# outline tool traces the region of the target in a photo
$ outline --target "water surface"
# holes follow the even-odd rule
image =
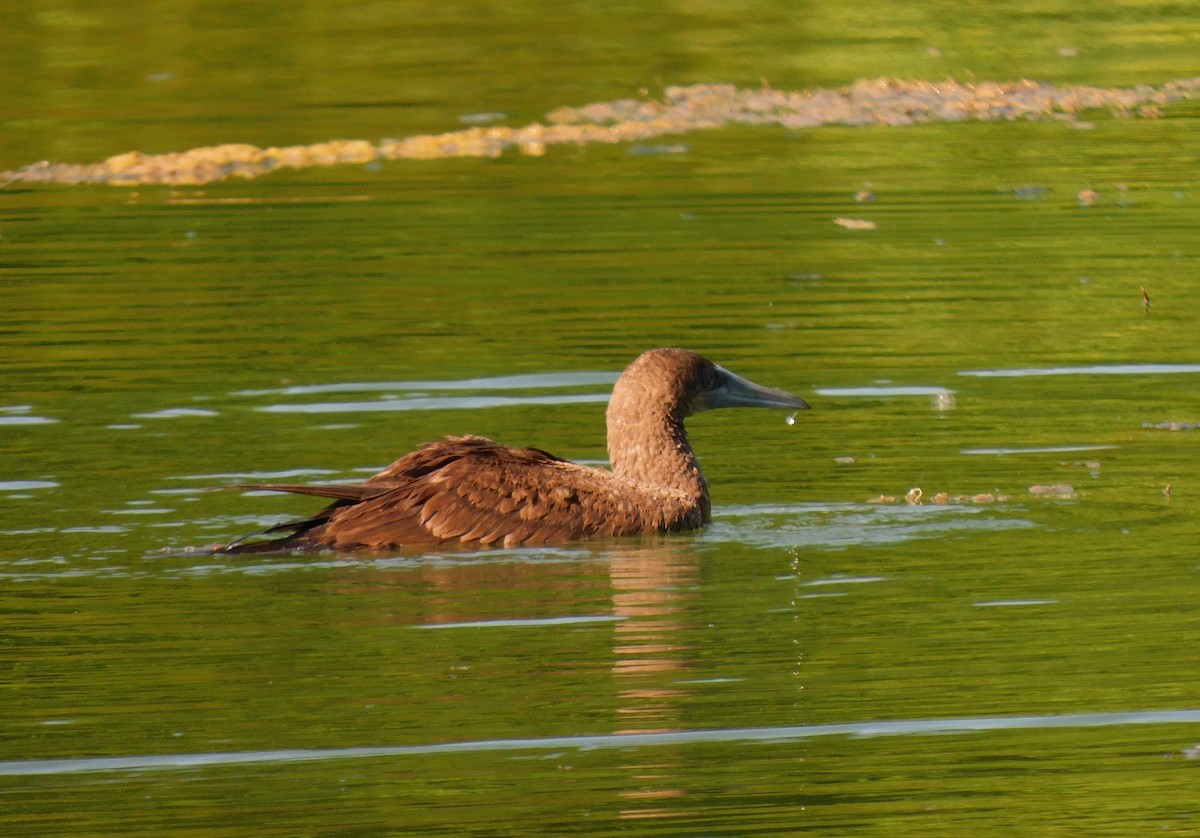
[[[728,125],[642,142],[547,146],[540,153],[315,167],[198,186],[7,185],[0,210],[6,315],[0,320],[0,826],[6,834],[666,834],[1133,834],[1194,831],[1200,521],[1194,482],[1200,367],[1195,345],[1198,109],[1181,101],[1151,113],[1080,112],[1072,119],[853,126]],[[1197,23],[1185,9],[1151,4],[949,10],[940,3],[668,9],[527,4],[496,9],[338,3],[276,9],[176,6],[170,20],[136,7],[16,9],[0,32],[9,99],[0,169],[237,143],[282,147],[339,138],[437,135],[475,122],[534,125],[560,107],[654,98],[668,85],[728,83],[742,90],[840,89],[866,78],[1033,80],[1056,86],[1157,87],[1193,75]],[[743,375],[808,397],[812,412],[720,411],[689,423],[714,499],[714,525],[700,533],[525,550],[217,557],[203,548],[317,509],[318,500],[213,488],[254,480],[357,482],[420,443],[447,433],[477,433],[601,465],[605,395],[623,365],[650,345],[688,345]]]

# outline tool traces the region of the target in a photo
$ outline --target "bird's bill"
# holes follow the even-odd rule
[[[720,374],[720,382],[716,388],[701,395],[697,409],[701,410],[734,407],[749,407],[795,409],[810,409],[810,405],[803,399],[785,391],[760,385],[739,376],[718,365],[717,369]]]

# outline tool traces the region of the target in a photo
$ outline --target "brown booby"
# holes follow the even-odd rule
[[[809,409],[803,398],[751,382],[689,350],[660,347],[643,353],[618,377],[607,410],[607,438],[611,470],[581,465],[533,448],[512,448],[479,436],[453,436],[424,445],[358,485],[304,485],[254,484],[235,487],[305,494],[333,499],[333,503],[311,517],[279,524],[256,535],[275,536],[267,541],[237,541],[214,552],[258,552],[299,549],[373,550],[402,547],[459,544],[474,547],[508,547],[562,543],[585,538],[682,531],[710,523],[710,491],[687,437],[683,420],[699,411],[730,407]]]

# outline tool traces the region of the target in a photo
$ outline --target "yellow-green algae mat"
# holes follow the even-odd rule
[[[254,145],[231,143],[157,155],[131,151],[91,164],[41,162],[0,174],[0,184],[30,183],[142,185],[146,184],[197,185],[231,177],[254,178],[279,169],[367,163],[380,160],[495,157],[514,147],[526,155],[541,155],[549,145],[632,142],[736,124],[777,125],[796,130],[828,124],[863,125],[900,125],[945,121],[990,121],[1024,119],[1075,119],[1080,112],[1106,109],[1118,116],[1156,118],[1161,107],[1200,96],[1200,76],[1162,84],[1127,87],[1058,86],[1031,81],[993,82],[862,80],[843,88],[785,91],[768,88],[746,89],[726,84],[666,87],[659,99],[625,99],[551,111],[544,122],[519,127],[481,126],[440,134],[381,140],[335,140],[309,145],[261,148]]]

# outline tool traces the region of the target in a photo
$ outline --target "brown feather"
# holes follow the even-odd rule
[[[331,498],[336,501],[310,518],[281,524],[265,532],[291,534],[273,541],[229,545],[227,553],[299,548],[374,549],[456,543],[477,546],[557,543],[581,538],[681,530],[702,526],[709,521],[709,492],[683,428],[683,418],[708,406],[804,406],[803,399],[749,385],[770,396],[762,405],[746,400],[725,405],[701,403],[732,375],[687,350],[665,349],[645,352],[620,376],[608,408],[609,447],[613,470],[586,467],[554,456],[540,449],[506,447],[481,436],[454,436],[425,444],[359,485],[246,484],[238,488],[280,491]]]

